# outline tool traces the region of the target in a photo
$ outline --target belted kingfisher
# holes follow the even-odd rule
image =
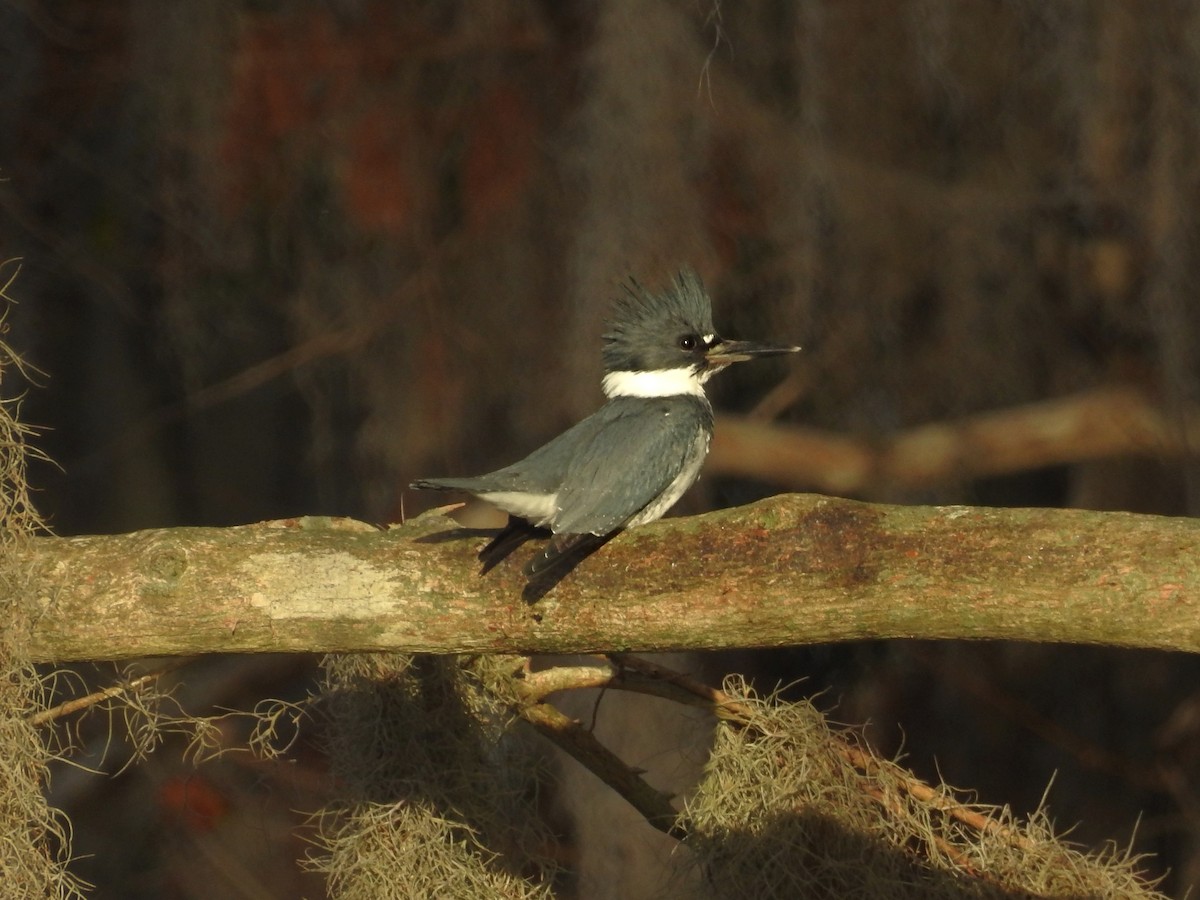
[[[640,526],[660,518],[697,479],[713,433],[713,411],[703,389],[706,381],[730,363],[799,351],[800,347],[724,340],[715,333],[709,298],[696,272],[684,268],[667,291],[655,295],[631,278],[616,306],[603,345],[604,376],[602,386],[608,401],[595,412],[517,463],[478,477],[423,479],[411,483],[412,489],[461,490],[472,494],[510,513],[509,525],[480,553],[485,572],[537,529],[553,532],[551,543],[528,563],[524,571],[531,579],[580,551],[589,552],[621,529]]]

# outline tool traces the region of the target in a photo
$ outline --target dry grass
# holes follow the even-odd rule
[[[690,845],[715,896],[866,898],[1162,897],[1137,875],[1138,859],[1114,847],[1084,854],[1057,837],[1045,809],[1020,822],[1006,809],[966,803],[945,785],[924,796],[912,790],[913,775],[895,763],[877,759],[861,746],[847,754],[847,734],[832,735],[824,717],[808,702],[784,703],[756,698],[741,681],[732,678],[727,689],[741,708],[752,710],[749,722],[722,722],[701,788],[686,808]]]
[[[329,753],[343,800],[317,818],[318,840],[325,854],[311,864],[328,875],[330,892],[342,898],[504,897],[519,898],[549,897],[555,867],[544,855],[553,843],[538,814],[538,769],[526,745],[511,731],[504,706],[485,691],[457,658],[364,656],[331,657],[326,663],[327,679],[324,706],[330,718]]]
[[[28,444],[36,431],[19,421],[20,392],[12,387],[14,380],[28,382],[32,371],[5,341],[7,307],[15,301],[8,294],[20,268],[10,261],[11,273],[0,289],[0,613],[7,623],[0,641],[0,897],[82,897],[82,886],[65,868],[69,852],[69,822],[48,805],[43,794],[51,752],[43,735],[29,718],[29,712],[45,707],[47,689],[22,653],[23,617],[28,617],[30,606],[21,600],[26,574],[5,562],[12,559],[12,550],[45,527],[31,501],[26,474],[27,460],[38,452]]]

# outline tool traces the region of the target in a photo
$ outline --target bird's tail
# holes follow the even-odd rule
[[[533,525],[518,516],[510,515],[507,525],[479,552],[478,557],[483,565],[480,574],[486,574],[500,562],[530,539],[547,536],[548,531]]]
[[[472,490],[471,479],[460,479],[448,478],[446,479],[420,479],[410,483],[409,488],[419,490]]]
[[[612,538],[616,532],[607,535],[596,535],[588,533],[565,533],[555,535],[542,551],[535,555],[523,568],[527,577],[535,578],[567,564],[572,567]]]

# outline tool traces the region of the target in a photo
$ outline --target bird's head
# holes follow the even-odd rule
[[[668,289],[660,293],[652,293],[631,278],[617,302],[604,339],[603,358],[605,367],[604,390],[608,397],[625,396],[653,397],[686,394],[703,395],[703,384],[709,377],[729,364],[761,357],[797,352],[800,347],[745,341],[726,341],[716,333],[712,320],[711,302],[698,275],[689,268],[684,268]]]

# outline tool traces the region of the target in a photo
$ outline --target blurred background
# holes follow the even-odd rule
[[[599,404],[599,336],[618,283],[628,275],[655,286],[689,263],[707,280],[723,334],[804,344],[799,359],[736,367],[709,391],[727,426],[702,480],[675,510],[687,514],[787,490],[822,490],[895,503],[1073,506],[1192,516],[1200,507],[1200,461],[1191,442],[1200,390],[1200,7],[1083,0],[963,4],[942,0],[442,2],[215,0],[197,3],[0,1],[0,284],[16,274],[7,337],[41,371],[22,408],[52,460],[33,472],[41,510],[61,536],[330,513],[392,523],[439,500],[403,491],[412,477],[476,473],[513,461]],[[712,656],[698,662],[713,679],[732,669],[819,699],[838,721],[863,723],[878,750],[1022,814],[1046,796],[1054,819],[1084,845],[1131,844],[1174,897],[1200,884],[1200,661],[1178,655],[1077,647],[895,642]],[[114,778],[57,766],[51,796],[72,815],[77,872],[103,897],[192,897],[199,872],[232,897],[322,897],[322,882],[294,866],[306,847],[291,829],[329,800],[319,745],[306,738],[284,766],[237,757],[195,769],[172,744]],[[191,712],[252,707],[261,697],[301,698],[312,686],[315,658],[205,659],[174,674]],[[941,424],[957,452],[922,476],[886,467],[869,479],[839,477],[839,453],[871,453]],[[815,449],[794,466],[747,463],[745,426],[774,422],[753,434],[759,460],[788,438]],[[122,750],[81,725],[79,762],[110,773],[122,767]],[[982,415],[1003,414],[999,429],[972,431]],[[112,667],[78,672],[104,684]]]

